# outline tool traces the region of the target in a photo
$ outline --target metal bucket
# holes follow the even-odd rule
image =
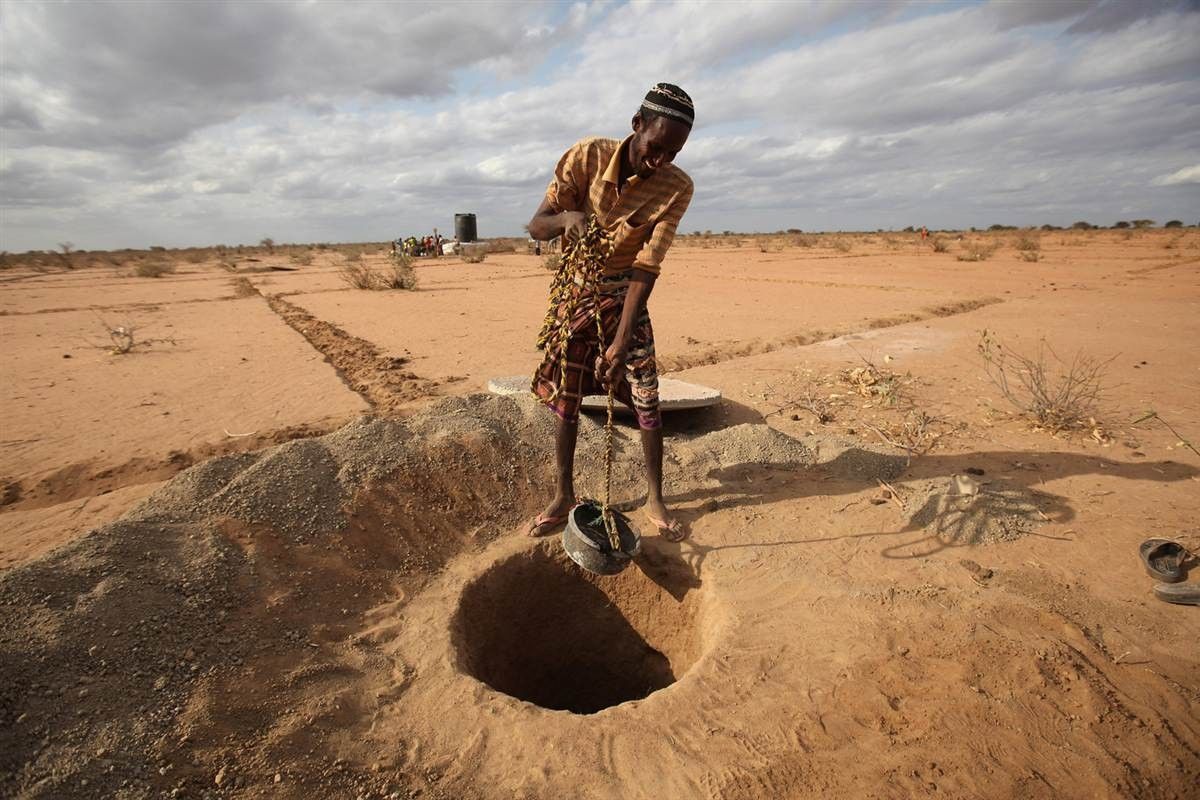
[[[567,554],[577,565],[590,572],[602,575],[614,575],[626,568],[640,551],[640,536],[632,527],[626,517],[619,512],[611,511],[621,544],[620,550],[613,551],[603,520],[601,506],[593,501],[585,501],[572,508],[562,535],[563,546]]]

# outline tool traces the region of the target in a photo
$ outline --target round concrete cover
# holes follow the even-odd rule
[[[715,389],[670,378],[659,376],[660,411],[668,411],[700,408],[715,405],[721,401],[721,393]],[[530,392],[531,377],[527,376],[513,376],[490,379],[488,383],[488,391],[500,395],[524,394]],[[589,410],[605,410],[607,403],[607,397],[598,395],[590,395],[584,398],[582,408]],[[618,402],[615,406],[620,409],[626,408]]]

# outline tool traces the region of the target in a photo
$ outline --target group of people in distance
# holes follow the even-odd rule
[[[392,242],[392,253],[401,252],[406,255],[415,257],[424,256],[441,256],[444,239],[435,231],[433,235],[420,238],[412,236],[402,239],[398,239]]]

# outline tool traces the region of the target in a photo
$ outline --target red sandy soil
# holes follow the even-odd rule
[[[669,663],[675,683],[644,698],[588,715],[546,710],[491,688],[508,681],[516,694],[586,692],[557,678],[526,687],[503,659],[585,649],[568,612],[549,608],[562,593],[556,543],[539,550],[519,528],[546,500],[548,427],[516,422],[507,445],[490,443],[505,424],[485,415],[475,428],[469,407],[420,416],[431,403],[480,391],[490,377],[531,372],[549,275],[534,255],[492,253],[483,264],[421,259],[418,292],[347,290],[331,251],[292,271],[231,274],[206,260],[153,280],[97,268],[43,274],[15,268],[0,274],[4,430],[0,435],[0,566],[20,585],[82,559],[83,535],[131,510],[169,506],[166,480],[203,459],[330,431],[366,412],[411,420],[430,474],[364,484],[346,508],[353,525],[332,550],[313,545],[313,530],[293,542],[231,500],[212,525],[256,566],[236,579],[260,604],[223,606],[224,633],[195,647],[202,667],[154,750],[161,773],[129,777],[128,797],[179,791],[183,796],[688,797],[1191,797],[1200,774],[1200,613],[1155,600],[1136,553],[1144,537],[1171,537],[1200,552],[1200,459],[1180,439],[1200,440],[1200,234],[1157,231],[1042,233],[1038,262],[1023,261],[1009,234],[987,261],[959,262],[963,242],[935,254],[904,235],[844,236],[849,253],[824,236],[807,248],[790,239],[679,240],[650,301],[663,365],[676,377],[721,389],[722,407],[669,420],[668,492],[692,537],[678,545],[647,534],[640,568],[597,590]],[[1025,354],[1044,340],[1065,360],[1080,351],[1110,361],[1095,424],[1054,436],[1015,412],[984,374],[976,347],[983,329]],[[46,732],[41,755],[3,764],[6,790],[30,797],[87,796],[120,783],[77,783],[95,764]],[[969,468],[994,504],[956,515],[936,503],[946,484]],[[857,393],[838,375],[869,363],[902,387],[895,402]],[[915,413],[929,414],[937,446],[910,459],[892,446]],[[846,470],[842,453],[851,444],[891,454],[896,471]],[[621,495],[636,506],[639,474],[636,436],[622,435]],[[126,355],[109,355],[102,323],[132,325],[149,346]],[[813,452],[801,469],[761,442],[765,424]],[[33,726],[44,707],[8,692],[0,711]],[[301,637],[265,654],[237,648],[280,635],[270,611]],[[67,635],[36,612],[39,652]],[[1151,408],[1180,435],[1152,420],[1132,425]],[[206,661],[206,645],[238,658]],[[826,403],[832,418],[817,419],[813,398]],[[546,595],[531,605],[513,585]]]

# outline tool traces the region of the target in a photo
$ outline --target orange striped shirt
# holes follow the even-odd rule
[[[693,181],[680,169],[672,164],[664,164],[649,178],[643,180],[636,175],[629,177],[618,193],[621,153],[631,136],[622,141],[605,138],[586,138],[573,145],[560,159],[547,189],[546,199],[556,212],[576,211],[595,215],[614,241],[614,250],[605,269],[605,274],[615,274],[633,267],[658,275],[679,223],[690,202],[693,191]]]

